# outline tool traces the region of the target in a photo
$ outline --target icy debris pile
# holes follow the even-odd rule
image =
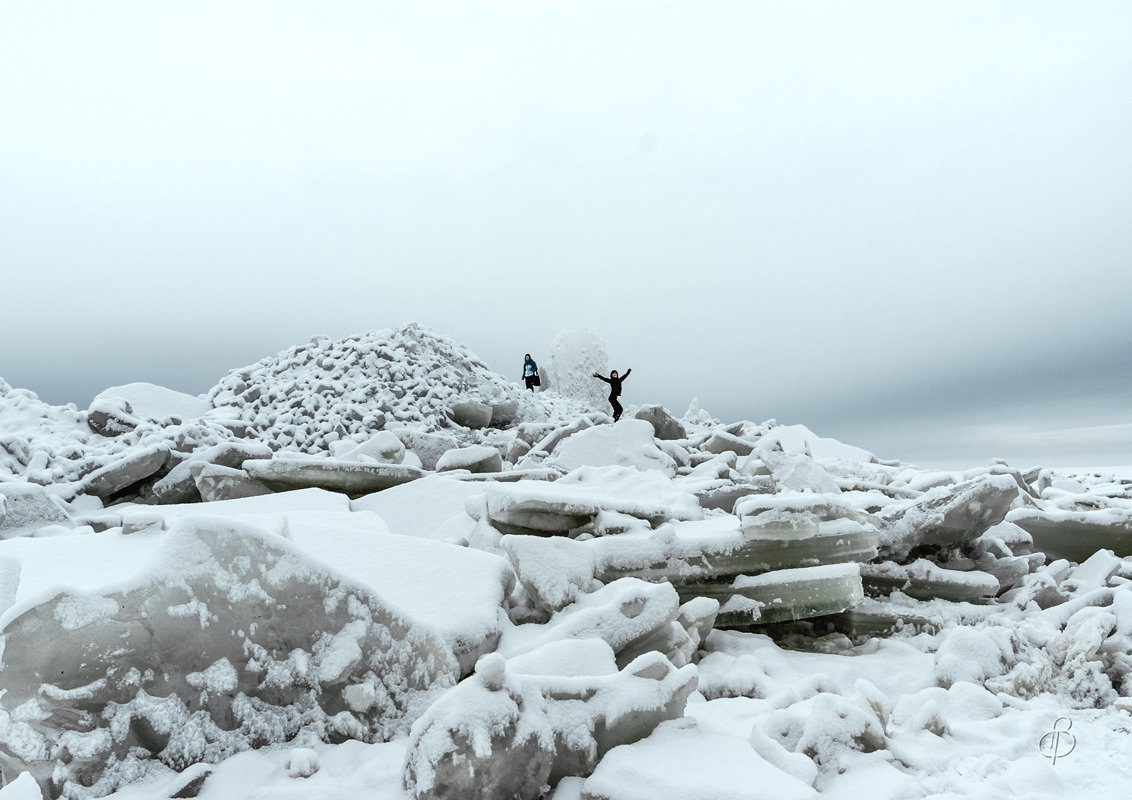
[[[100,796],[135,778],[150,757],[178,770],[200,761],[214,762],[241,750],[305,737],[316,741],[349,738],[378,742],[406,732],[434,690],[455,683],[456,661],[439,637],[362,587],[341,579],[255,527],[211,521],[183,525],[161,536],[160,546],[150,550],[151,561],[107,591],[62,592],[14,607],[4,616],[3,697],[0,701],[0,766],[8,777],[27,770],[55,796]]]
[[[431,470],[444,451],[460,446],[491,444],[499,429],[527,421],[574,418],[593,409],[557,393],[534,395],[491,371],[463,346],[411,323],[400,328],[335,340],[322,336],[229,374],[203,398],[140,382],[109,389],[96,397],[88,411],[45,405],[34,394],[0,382],[0,480],[15,479],[52,487],[52,493],[67,500],[79,494],[95,495],[104,501],[187,502],[199,500],[195,474],[178,473],[170,487],[164,478],[185,462],[205,461],[230,469],[241,469],[241,463],[211,458],[207,452],[235,440],[284,451],[324,456],[334,447],[361,446],[381,430],[393,431],[420,459],[420,467]],[[238,486],[236,494],[257,490],[241,476],[225,472],[221,486]]]
[[[67,500],[83,492],[112,500],[133,493],[160,476],[185,453],[215,446],[232,439],[235,434],[222,418],[201,417],[180,419],[185,406],[204,401],[147,384],[118,387],[124,395],[142,393],[152,402],[139,408],[150,416],[129,415],[128,423],[122,421],[121,432],[109,437],[93,430],[90,414],[69,406],[53,406],[43,403],[31,392],[12,388],[0,379],[0,481],[23,481],[49,487],[52,494]],[[154,399],[168,401],[173,397],[178,410],[163,409]]]
[[[325,452],[333,442],[353,438],[360,442],[382,428],[407,425],[424,430],[442,430],[457,425],[479,429],[491,424],[494,414],[512,410],[520,400],[533,401],[521,393],[519,385],[491,371],[465,347],[412,323],[394,330],[372,332],[335,341],[323,336],[232,372],[209,393],[209,400],[219,410],[226,410],[247,425],[246,436],[271,443],[276,449],[291,449],[310,454]]]
[[[1003,595],[999,613],[985,615],[977,626],[950,629],[941,634],[935,657],[936,674],[941,687],[965,681],[987,686],[989,690],[1023,698],[1052,693],[1070,708],[1102,708],[1132,696],[1132,559],[1116,557],[1110,550],[1098,551],[1079,566],[1056,560],[1043,570],[1027,576],[1020,586]]]

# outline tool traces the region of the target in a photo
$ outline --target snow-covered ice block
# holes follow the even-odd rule
[[[532,675],[511,671],[498,653],[485,656],[476,667],[476,674],[439,698],[412,727],[404,771],[404,785],[414,800],[536,800],[564,777],[589,775],[606,753],[618,746],[635,742],[649,735],[662,721],[680,717],[696,683],[695,666],[676,668],[657,652],[641,656],[618,672],[609,673],[608,665],[596,675]]]
[[[481,445],[454,449],[446,451],[438,460],[435,467],[437,472],[456,470],[466,470],[473,473],[494,473],[502,470],[502,459],[497,448]]]
[[[582,541],[515,535],[504,536],[499,546],[510,556],[520,580],[533,600],[543,609],[554,611],[575,598],[580,591],[588,591],[595,580],[604,583],[624,577],[635,577],[650,581],[668,581],[675,585],[731,579],[740,575],[754,575],[782,569],[867,560],[876,555],[876,530],[869,525],[849,518],[820,519],[817,514],[805,519],[800,514],[791,517],[796,524],[771,525],[772,518],[757,514],[762,523],[744,531],[734,516],[666,524],[655,530],[641,530]]]
[[[879,550],[882,557],[901,562],[917,548],[923,546],[952,546],[974,539],[1004,520],[1020,489],[1011,475],[986,475],[955,485],[933,489],[917,499],[895,503],[880,512],[880,531]]]
[[[331,443],[330,453],[333,458],[349,461],[386,463],[393,464],[400,464],[405,460],[406,448],[404,443],[391,431],[381,431],[360,443],[356,443],[350,440],[345,440]]]
[[[80,492],[106,499],[159,473],[166,465],[169,459],[170,449],[167,443],[129,450],[122,456],[91,473],[82,480]]]
[[[723,430],[716,430],[711,435],[700,447],[706,453],[719,454],[730,452],[740,456],[750,455],[755,450],[755,442],[745,439]]]
[[[426,470],[434,470],[437,462],[444,453],[458,446],[459,442],[455,437],[449,434],[436,432],[428,432],[407,427],[399,427],[392,432],[419,458],[422,468]]]
[[[826,691],[819,691],[811,696],[762,716],[755,724],[765,738],[760,742],[757,734],[752,733],[752,741],[758,749],[766,749],[768,739],[789,753],[808,756],[817,766],[836,769],[842,758],[855,753],[869,753],[885,749],[887,743],[885,729],[876,701],[861,690],[848,697]]]
[[[544,430],[545,426],[532,427],[528,429],[532,436],[542,432],[542,436],[534,441],[527,455],[529,460],[540,462],[553,452],[561,442],[580,431],[588,429],[594,426],[594,421],[588,416],[583,416],[564,425],[552,426],[548,432]]]
[[[935,657],[935,671],[940,686],[946,688],[960,682],[967,682],[982,685],[986,680],[1004,674],[1014,656],[1014,648],[1008,632],[1002,628],[986,630],[965,626],[960,626],[943,632]]]
[[[203,502],[220,501],[265,495],[271,493],[270,489],[260,482],[253,479],[243,470],[205,463],[196,471],[195,484]]]
[[[613,537],[584,543],[595,551],[595,576],[603,582],[626,574],[650,580],[665,579],[678,584],[765,573],[772,570],[865,560],[876,555],[876,531],[851,519],[821,521],[814,526],[816,530],[783,528],[772,532],[740,528],[733,516],[705,520],[675,523],[652,532]]]
[[[197,449],[178,463],[165,475],[154,483],[152,487],[153,496],[161,503],[177,503],[194,502],[200,499],[195,480],[204,463],[230,468],[240,468],[245,460],[270,458],[274,452],[265,444],[252,441],[232,441],[209,447]]]
[[[769,494],[774,492],[775,488],[772,478],[757,476],[750,476],[735,481],[727,480],[721,480],[711,485],[695,491],[696,497],[704,509],[714,509],[733,512],[737,503],[741,500],[753,494]]]
[[[1020,508],[1009,512],[1006,519],[1024,529],[1032,536],[1035,550],[1044,552],[1050,560],[1061,558],[1082,563],[1099,550],[1110,550],[1120,557],[1132,556],[1132,510],[1110,508],[1082,511],[1048,510]]]
[[[548,347],[549,367],[544,371],[558,394],[581,401],[591,408],[604,409],[608,407],[606,400],[608,386],[592,377],[594,372],[607,376],[610,371],[607,352],[603,340],[585,328],[559,331]]]
[[[249,525],[213,519],[182,523],[166,533],[121,538],[138,558],[118,567],[117,580],[94,589],[53,591],[16,604],[2,618],[5,645],[2,659],[5,750],[0,748],[0,766],[8,776],[27,770],[54,796],[80,790],[91,795],[105,794],[138,773],[139,761],[154,758],[178,770],[197,762],[215,762],[247,748],[287,741],[302,733],[322,739],[384,740],[403,733],[431,699],[433,690],[454,684],[458,665],[440,637],[356,583],[312,561],[278,537]]]
[[[71,528],[74,524],[67,510],[40,485],[18,482],[2,482],[0,486],[0,538],[27,535],[46,525],[61,525]]]
[[[563,537],[552,537],[517,535],[508,535],[501,538],[500,547],[510,558],[519,580],[534,603],[542,610],[548,612],[556,611],[575,601],[583,593],[593,591],[601,584],[595,578],[597,562],[595,549],[587,542],[582,542]]]
[[[504,631],[511,628],[505,607],[515,585],[515,576],[506,558],[491,553],[437,541],[393,534],[377,514],[367,511],[330,513],[295,511],[274,519],[270,516],[262,518],[263,527],[276,530],[315,561],[320,562],[367,589],[402,612],[408,618],[441,636],[459,663],[462,675],[470,671],[478,657],[496,648]],[[248,521],[261,522],[255,516],[248,516]]]
[[[468,498],[482,494],[484,488],[477,484],[461,481],[445,475],[427,475],[421,479],[393,487],[350,501],[350,507],[356,511],[368,510],[377,513],[386,521],[393,532],[402,535],[433,539],[454,539],[466,536],[475,522],[464,511]]]
[[[676,621],[680,610],[680,602],[676,591],[668,583],[654,584],[632,578],[623,578],[601,587],[590,593],[580,595],[574,603],[558,612],[545,624],[528,623],[505,630],[497,651],[510,658],[536,649],[554,641],[576,639],[603,639],[618,656],[620,664],[627,659],[620,654],[629,649],[635,658],[635,647],[645,640],[656,643],[657,647],[647,648],[666,651],[684,646],[687,635]],[[672,623],[681,631],[673,630]]]
[[[764,442],[772,440],[779,443],[783,452],[808,455],[820,462],[829,461],[843,461],[855,464],[866,464],[877,461],[874,454],[861,448],[846,444],[832,438],[819,436],[803,425],[776,425],[763,435]]]
[[[1122,559],[1117,557],[1111,550],[1099,550],[1075,568],[1061,584],[1063,590],[1074,592],[1086,591],[1106,586],[1114,575],[1118,574],[1123,566]]]
[[[899,591],[911,597],[922,600],[939,599],[955,602],[988,603],[997,595],[1001,588],[999,579],[993,575],[976,570],[964,571],[943,568],[925,559],[919,559],[910,564],[900,565],[890,562],[875,564],[862,564],[860,568],[864,587],[872,595],[886,595]]]
[[[663,723],[646,739],[610,751],[582,786],[582,800],[657,800],[663,798],[686,800],[751,800],[762,797],[772,797],[778,800],[816,800],[819,795],[811,786],[779,768],[761,756],[742,738],[701,729],[694,719],[681,719]]]
[[[493,411],[492,406],[478,401],[467,400],[453,403],[450,409],[451,417],[456,424],[472,429],[479,429],[488,427],[491,422]]]
[[[836,494],[840,492],[840,488],[831,474],[806,453],[791,452],[783,449],[782,443],[771,435],[765,435],[759,442],[755,450],[758,459],[768,468],[777,488],[781,491],[808,491],[823,494]]]
[[[357,497],[421,478],[424,473],[418,468],[401,464],[366,463],[314,457],[290,458],[276,458],[269,460],[260,460],[245,462],[245,470],[250,476],[274,490],[281,491],[304,488],[318,488],[341,492],[351,497]]]
[[[656,445],[653,426],[647,420],[625,419],[614,425],[600,425],[577,432],[565,439],[557,446],[546,462],[570,471],[584,466],[597,467],[613,466],[630,467],[640,470],[658,470],[670,475],[675,474],[676,462]]]
[[[715,622],[716,627],[727,627],[795,620],[843,612],[859,604],[864,596],[858,563],[848,563],[779,570],[756,576],[739,576],[729,583],[703,583],[685,584],[677,587],[682,601],[698,597],[708,597],[720,601],[720,610]]]
[[[108,388],[94,397],[87,412],[88,422],[94,432],[108,436],[115,436],[129,431],[146,421],[168,424],[176,424],[202,416],[213,408],[207,400],[149,383],[139,382]]]
[[[469,499],[467,512],[477,519],[485,516],[495,528],[504,533],[576,536],[581,533],[609,533],[643,525],[655,525],[669,519],[699,519],[703,512],[694,496],[675,487],[665,475],[655,471],[644,472],[624,467],[581,467],[553,483],[526,481],[505,485],[499,484],[486,486],[482,500]]]
[[[655,438],[662,440],[678,440],[686,438],[687,434],[683,425],[662,406],[653,404],[639,407],[633,414],[633,418],[647,421],[653,428]]]

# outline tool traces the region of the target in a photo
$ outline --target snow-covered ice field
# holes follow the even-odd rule
[[[947,472],[887,460],[795,425],[717,420],[694,403],[683,415],[626,401],[626,416],[613,425],[594,371],[609,372],[601,342],[577,333],[555,341],[538,395],[493,372],[463,346],[415,325],[335,341],[321,337],[230,373],[202,398],[143,383],[107,389],[85,410],[45,405],[29,392],[0,383],[0,800],[35,798],[482,798],[621,800],[768,798],[1117,798],[1132,793],[1132,468],[1053,468],[1000,462]]]

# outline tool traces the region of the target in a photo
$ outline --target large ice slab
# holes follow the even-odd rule
[[[729,583],[698,583],[678,586],[682,601],[702,596],[720,601],[720,609],[714,624],[719,628],[802,619],[847,611],[860,603],[864,596],[858,563],[849,563],[780,570],[756,576],[739,576]]]
[[[507,559],[488,552],[432,540],[392,534],[383,520],[371,511],[329,514],[325,512],[290,512],[280,519],[264,518],[264,527],[278,526],[278,532],[311,558],[358,583],[417,623],[438,634],[458,660],[461,674],[469,673],[479,657],[497,647],[504,631],[512,628],[505,609],[515,585],[515,576]]]
[[[880,555],[891,560],[903,561],[920,546],[951,546],[975,539],[992,526],[1003,521],[1019,491],[1016,481],[1009,475],[986,475],[952,486],[936,487],[920,498],[893,504],[880,512]]]
[[[669,519],[698,519],[704,514],[694,496],[675,487],[665,475],[656,471],[643,472],[625,467],[608,466],[604,467],[581,467],[553,483],[526,481],[512,484],[485,486],[482,500],[472,497],[467,504],[467,513],[476,518],[485,517],[501,533],[577,536],[582,533],[610,533],[633,527],[658,525]]]
[[[604,583],[628,576],[654,581],[665,580],[677,585],[731,579],[740,575],[753,575],[779,569],[869,560],[877,555],[877,533],[865,516],[834,497],[800,494],[752,497],[740,503],[743,517],[726,516],[667,524],[655,530],[641,530],[582,541],[510,535],[502,538],[499,545],[509,555],[526,590],[539,606],[553,611],[588,589],[594,580]]]
[[[354,498],[424,477],[420,468],[401,464],[369,463],[311,457],[307,458],[279,458],[244,462],[244,468],[248,475],[272,489],[280,491],[312,487],[341,492]]]
[[[404,785],[414,800],[534,800],[545,796],[544,787],[556,785],[563,777],[589,775],[609,750],[647,737],[663,720],[682,717],[687,698],[696,687],[696,670],[691,665],[676,669],[660,653],[647,653],[617,672],[609,673],[608,664],[596,674],[534,675],[512,671],[498,654],[485,657],[476,667],[476,674],[442,696],[413,726],[404,771]]]
[[[1050,560],[1062,558],[1082,563],[1098,550],[1108,549],[1121,556],[1132,556],[1132,514],[1122,509],[1108,508],[1085,511],[1043,510],[1022,507],[1010,512],[1005,519],[1024,529],[1032,536],[1034,549],[1045,553]]]
[[[654,428],[649,421],[635,419],[625,419],[614,425],[600,425],[576,432],[561,442],[546,461],[569,471],[584,466],[613,466],[630,467],[641,470],[659,470],[670,475],[674,474],[676,465],[672,458],[660,450],[654,439]]]
[[[5,642],[0,669],[4,676],[5,748],[0,750],[0,764],[7,776],[29,771],[52,796],[79,791],[92,795],[105,794],[135,774],[140,760],[155,758],[178,770],[200,761],[217,761],[244,749],[292,739],[301,732],[320,739],[347,738],[376,741],[404,733],[429,700],[432,689],[453,684],[457,664],[438,635],[396,611],[366,589],[309,560],[278,537],[242,524],[214,520],[185,523],[154,537],[148,560],[123,567],[115,584],[88,591],[62,591],[12,607],[3,617]]]
[[[468,498],[484,493],[481,485],[438,474],[376,492],[351,501],[350,505],[355,511],[368,510],[376,512],[387,522],[394,533],[423,538],[438,539],[451,539],[466,536],[474,523],[464,510]]]
[[[999,579],[993,575],[978,570],[964,571],[943,568],[925,559],[919,559],[909,565],[899,565],[891,562],[861,565],[861,574],[865,589],[872,595],[887,595],[894,591],[899,591],[913,598],[926,600],[939,599],[955,602],[986,603],[992,601],[1001,588]]]
[[[544,624],[529,623],[505,630],[497,651],[510,658],[534,650],[554,641],[584,639],[601,639],[609,645],[622,666],[637,655],[648,650],[662,651],[679,664],[689,663],[694,649],[683,626],[678,621],[680,602],[676,591],[668,583],[654,584],[632,578],[622,578],[588,593],[581,594],[575,602],[555,614]]]

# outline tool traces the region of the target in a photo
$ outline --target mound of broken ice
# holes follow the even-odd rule
[[[695,407],[680,421],[658,406],[631,408],[618,423],[567,398],[520,393],[452,343],[412,328],[336,342],[320,339],[229,375],[195,420],[108,393],[103,404],[124,430],[111,437],[92,433],[88,414],[51,408],[4,384],[0,418],[16,421],[0,490],[0,605],[3,629],[0,764],[6,780],[28,774],[51,795],[93,797],[145,777],[185,770],[169,794],[210,793],[212,765],[246,749],[285,745],[290,779],[318,781],[318,755],[341,740],[393,743],[405,792],[421,798],[513,797],[530,798],[745,797],[752,782],[798,798],[883,781],[898,796],[915,796],[917,770],[944,786],[949,756],[983,764],[963,742],[1034,738],[1028,703],[1075,710],[1132,707],[1132,553],[1121,538],[1132,504],[1129,485],[1111,476],[1069,476],[996,464],[962,473],[928,472],[775,422],[722,424]]]

